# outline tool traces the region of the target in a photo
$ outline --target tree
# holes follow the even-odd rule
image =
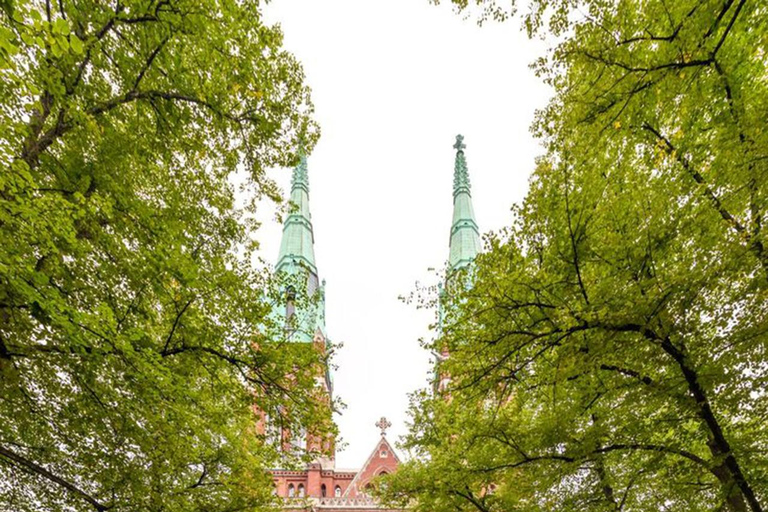
[[[765,57],[768,12],[755,1],[675,2],[597,2],[533,2],[524,23],[533,35],[547,28],[561,40],[537,69],[554,88],[555,96],[533,125],[546,147],[514,226],[489,239],[489,250],[477,260],[471,289],[458,289],[446,307],[449,314],[438,342],[451,348],[443,369],[453,375],[449,397],[418,396],[414,403],[414,426],[408,442],[423,458],[392,479],[390,497],[416,497],[423,509],[532,510],[764,510],[768,501],[768,478],[766,420],[768,277],[763,226],[766,215],[766,132],[763,119],[767,100]],[[431,482],[420,492],[415,482]]]
[[[251,268],[253,222],[248,214],[260,196],[279,197],[264,169],[294,163],[300,139],[309,149],[317,138],[308,91],[300,65],[283,49],[280,29],[263,24],[259,2],[206,0],[28,1],[0,2],[0,166],[0,508],[16,510],[240,510],[263,506],[271,501],[271,479],[265,469],[274,466],[278,452],[254,431],[254,407],[294,430],[305,424],[325,433],[330,427],[325,408],[316,404],[312,383],[321,354],[282,342],[282,328],[270,319],[270,300],[278,300],[278,284]],[[236,209],[233,173],[240,168],[251,203]]]

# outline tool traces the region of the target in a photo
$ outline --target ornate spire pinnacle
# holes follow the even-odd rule
[[[464,137],[461,135],[457,135],[455,144],[452,146],[457,150],[454,171],[454,198],[460,193],[465,191],[468,195],[471,189],[466,161],[464,154],[464,150],[466,146],[463,142]]]
[[[450,236],[449,271],[464,267],[472,262],[480,250],[480,236],[474,213],[471,197],[469,175],[464,151],[465,147],[463,135],[457,135],[455,144],[453,146],[456,151],[454,170],[453,196],[454,200],[453,219]]]

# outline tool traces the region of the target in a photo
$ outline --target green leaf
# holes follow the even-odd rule
[[[69,34],[70,30],[68,22],[62,18],[56,18],[52,25],[52,30],[54,34],[67,35]]]
[[[84,52],[83,43],[76,35],[71,35],[69,40],[70,46],[74,53],[80,55]]]

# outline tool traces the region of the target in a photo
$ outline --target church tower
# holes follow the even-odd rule
[[[325,295],[324,282],[320,282],[314,254],[314,236],[309,203],[309,181],[306,155],[302,151],[298,165],[294,168],[292,176],[289,212],[284,222],[281,244],[274,273],[283,281],[282,300],[277,304],[273,313],[275,322],[284,327],[285,340],[318,351],[323,355],[327,354],[328,344],[325,323]],[[334,467],[334,440],[317,439],[305,432],[280,432],[283,450],[306,450],[324,454],[313,463],[318,468]],[[328,404],[330,414],[332,395],[332,381],[329,368],[325,366],[316,377],[316,388],[318,399]]]
[[[453,190],[453,213],[449,241],[449,256],[445,282],[440,294],[438,317],[438,330],[442,331],[445,312],[444,305],[446,295],[454,287],[462,284],[457,284],[454,278],[458,272],[470,266],[480,251],[481,247],[479,230],[475,217],[471,195],[471,187],[468,168],[464,151],[466,147],[463,136],[458,134],[453,148],[456,150],[454,167]],[[450,375],[440,369],[441,363],[449,357],[448,346],[443,346],[438,355],[435,370],[435,390],[440,393],[444,392],[450,382]]]

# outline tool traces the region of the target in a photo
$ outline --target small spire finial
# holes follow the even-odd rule
[[[382,416],[379,421],[375,422],[375,426],[381,429],[381,435],[384,436],[386,435],[386,430],[393,425],[392,424],[392,423],[385,418],[387,417]]]
[[[462,150],[466,148],[466,146],[463,142],[464,138],[464,136],[460,134],[459,133],[456,137],[456,141],[454,145],[452,146],[458,151],[464,151]]]
[[[470,185],[466,161],[464,153],[464,148],[466,148],[463,135],[456,135],[456,141],[453,147],[457,150],[454,171],[454,197],[461,192],[465,192],[469,194],[470,190]]]

